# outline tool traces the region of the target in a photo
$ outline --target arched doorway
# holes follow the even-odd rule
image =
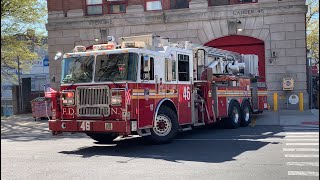
[[[259,73],[260,77],[259,81],[261,82],[265,82],[265,51],[264,42],[261,40],[252,37],[237,35],[229,35],[231,36],[227,36],[216,39],[206,43],[205,45],[211,47],[237,52],[243,54],[254,54],[258,55],[259,60],[258,65]]]

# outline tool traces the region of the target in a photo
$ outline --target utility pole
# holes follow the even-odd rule
[[[313,84],[312,80],[313,82],[312,73],[312,53],[313,53],[312,49],[309,49],[309,52],[307,54],[308,63],[308,67],[309,81],[308,79],[309,83],[309,89],[310,89],[309,93],[310,99],[309,97],[310,103],[309,103],[310,105],[310,109],[314,108],[313,107],[313,86],[312,82]]]

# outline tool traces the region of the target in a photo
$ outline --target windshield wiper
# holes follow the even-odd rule
[[[108,78],[104,79],[107,80],[108,82],[108,80],[112,82],[112,83],[118,87],[120,87],[120,85],[115,83],[110,77],[110,79]]]
[[[71,85],[70,85],[65,89],[67,90],[75,84],[76,82],[77,81],[73,80]]]

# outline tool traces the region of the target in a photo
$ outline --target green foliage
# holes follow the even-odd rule
[[[314,62],[319,63],[319,0],[307,0],[306,2],[308,6],[308,11],[306,16],[307,30],[307,47],[312,53],[312,58],[316,61]]]
[[[10,34],[15,34],[20,32],[24,32],[28,29],[31,29],[36,27],[41,24],[45,23],[46,19],[43,17],[45,17],[47,13],[45,1],[43,0],[1,0],[1,33]]]
[[[45,18],[47,13],[46,5],[46,1],[42,0],[1,0],[1,80],[5,79],[10,81],[16,83],[17,78],[15,73],[11,73],[18,69],[18,65],[17,61],[18,55],[20,62],[20,68],[23,69],[30,67],[32,61],[40,58],[36,52],[38,48],[47,48],[46,44],[41,41],[46,38],[43,32],[43,30],[39,32],[38,29],[44,29],[40,26],[43,26],[46,20]]]

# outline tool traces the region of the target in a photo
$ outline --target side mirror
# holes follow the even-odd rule
[[[143,80],[149,80],[150,79],[149,74],[150,73],[143,73]]]
[[[61,54],[63,53],[59,52],[55,55],[54,60],[56,60],[61,59],[59,58],[63,55]]]
[[[51,79],[51,82],[55,82],[55,76],[53,75]]]
[[[150,58],[147,56],[143,56],[143,71],[145,72],[149,72],[150,70]]]

